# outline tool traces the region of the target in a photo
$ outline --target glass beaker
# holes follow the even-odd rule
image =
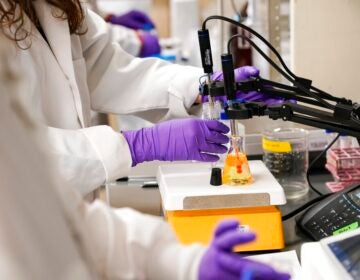
[[[295,199],[301,197],[307,193],[309,189],[307,181],[306,174],[308,167],[308,131],[300,128],[275,128],[277,129],[268,130],[263,133],[262,144],[264,153],[263,160],[265,164],[284,189],[286,198],[291,199]]]
[[[223,184],[232,185],[244,185],[249,184],[253,182],[253,178],[251,174],[246,154],[245,154],[243,145],[244,139],[242,136],[234,135],[230,137],[230,148],[225,160],[223,172]]]

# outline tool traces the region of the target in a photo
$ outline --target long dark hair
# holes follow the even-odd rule
[[[0,1],[0,22],[2,30],[13,28],[13,36],[6,35],[18,43],[26,39],[30,34],[30,30],[24,30],[25,13],[36,26],[39,22],[32,4],[32,2],[37,0],[7,0],[5,5]],[[60,18],[68,21],[70,32],[72,34],[81,34],[80,29],[84,19],[84,12],[80,0],[46,0],[46,2],[57,8],[58,13],[53,12],[54,17]]]

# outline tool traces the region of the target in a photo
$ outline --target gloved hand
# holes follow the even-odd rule
[[[140,40],[141,40],[141,49],[139,55],[139,57],[147,57],[158,54],[160,53],[161,49],[158,38],[156,35],[151,34],[147,32],[138,32]]]
[[[216,227],[213,240],[211,244],[200,262],[199,273],[199,280],[216,280],[220,279],[233,280],[249,279],[266,280],[287,280],[291,278],[287,273],[279,273],[269,266],[255,261],[245,259],[233,252],[233,247],[242,244],[247,243],[255,239],[255,234],[250,232],[248,233],[243,233],[238,230],[239,223],[235,220],[224,220]]]
[[[248,79],[251,77],[255,77],[259,76],[260,71],[255,67],[251,66],[245,66],[237,68],[234,71],[235,81],[243,81]],[[223,75],[222,71],[217,71],[212,74],[212,79],[216,81],[224,80],[223,79]]]
[[[122,15],[110,15],[105,19],[109,22],[113,24],[120,25],[133,29],[138,29],[136,30],[144,29],[148,30],[154,28],[155,26],[151,19],[144,13],[140,11],[134,10],[131,11]]]
[[[280,98],[275,98],[267,94],[261,93],[256,91],[252,91],[247,93],[241,91],[237,91],[236,96],[238,100],[242,100],[250,102],[263,102],[268,105],[280,103],[284,102],[284,99]],[[256,67],[250,66],[244,66],[234,70],[235,77],[235,81],[242,81],[246,80],[250,78],[259,76],[259,71]],[[220,71],[213,73],[212,78],[215,81],[219,81],[223,80],[223,73]],[[227,102],[226,96],[215,97],[216,100],[223,102]],[[202,99],[202,102],[208,102],[208,96],[204,96]]]
[[[123,132],[129,146],[133,162],[133,166],[145,161],[159,160],[166,161],[189,160],[193,160],[209,162],[213,162],[219,160],[219,156],[208,153],[223,153],[227,152],[227,148],[221,144],[229,143],[229,138],[223,134],[229,133],[229,128],[220,122],[213,120],[204,120],[192,118],[182,119],[173,120],[161,123],[149,128],[144,128],[137,131],[127,131]]]

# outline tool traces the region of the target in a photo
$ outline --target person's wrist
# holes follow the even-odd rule
[[[202,102],[203,98],[203,95],[202,95],[199,93],[196,98],[193,104],[194,105],[198,105],[204,103]]]
[[[139,30],[138,30],[134,33],[136,33],[137,37],[140,42],[140,47],[139,54],[138,53],[139,57],[142,53],[144,49],[144,38],[142,34],[143,34],[143,32]]]
[[[155,149],[153,141],[152,132],[152,127],[147,128],[143,128],[139,130],[133,131],[124,131],[122,132],[128,144],[133,162],[131,166],[135,166],[138,164],[143,162],[155,160]]]
[[[136,148],[135,148],[137,144],[136,142],[138,141],[137,136],[138,138],[138,131],[122,131],[122,133],[127,142],[130,152],[132,160],[132,167],[136,166],[136,165],[141,162],[138,162],[136,152]]]
[[[161,48],[159,44],[158,37],[145,31],[138,31],[137,33],[139,37],[141,44],[141,49],[139,55],[141,57],[146,57],[154,55],[160,54],[161,50]]]
[[[113,14],[109,13],[111,14],[107,14],[104,16],[104,20],[107,22],[111,22],[112,18],[113,18],[114,14]]]

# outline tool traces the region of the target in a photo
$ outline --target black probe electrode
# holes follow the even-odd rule
[[[233,62],[233,58],[232,54],[222,54],[221,57],[223,75],[224,85],[224,89],[228,100],[236,100],[236,88],[234,70]]]
[[[213,64],[211,48],[209,32],[207,29],[200,29],[202,30],[198,30],[198,36],[200,49],[201,55],[202,65],[205,73],[209,74],[209,75],[213,73]]]
[[[211,75],[213,72],[213,64],[211,48],[209,32],[207,29],[200,29],[202,30],[198,30],[198,35],[201,57],[201,59],[204,72],[208,75],[209,82],[211,87]],[[218,186],[222,185],[222,173],[221,168],[212,168],[211,175],[210,184],[214,186]]]

